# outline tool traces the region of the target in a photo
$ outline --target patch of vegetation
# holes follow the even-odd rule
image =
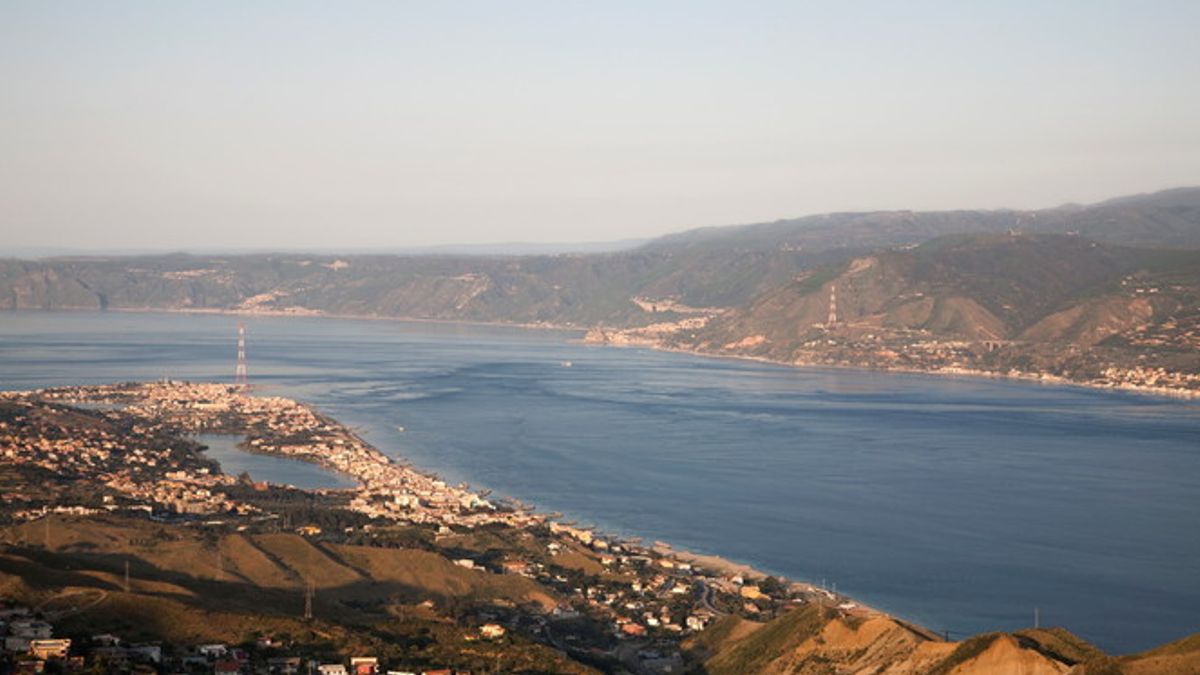
[[[971,637],[963,642],[945,659],[926,675],[946,675],[958,666],[977,657],[989,648],[1002,635],[999,633],[989,633]]]
[[[1062,628],[1055,627],[1043,629],[1029,629],[1013,634],[1022,641],[1022,645],[1036,650],[1045,655],[1068,665],[1074,665],[1078,663],[1105,656],[1103,652],[1083,639]]]
[[[826,284],[835,279],[844,272],[846,268],[845,264],[831,265],[821,267],[814,270],[802,279],[795,283],[795,288],[797,292],[803,295],[818,291]]]
[[[707,671],[713,675],[738,675],[749,673],[761,672],[773,661],[817,634],[826,623],[822,608],[814,605],[782,614],[706,663]]]

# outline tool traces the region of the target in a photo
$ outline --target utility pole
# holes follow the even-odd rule
[[[217,562],[217,581],[224,581],[223,562],[223,555],[220,546],[220,541],[218,540],[216,548]]]
[[[130,590],[130,565],[128,560],[125,560],[124,565],[124,590],[127,594]]]
[[[315,588],[312,581],[307,581],[306,584],[305,595],[304,618],[306,620],[311,620],[313,617],[313,600],[315,592]]]
[[[1040,627],[1040,612],[1039,608],[1035,607],[1034,610],[1034,628],[1036,629]]]

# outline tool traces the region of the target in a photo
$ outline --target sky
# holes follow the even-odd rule
[[[307,248],[352,249],[495,242],[585,242],[647,237],[700,226],[748,223],[839,210],[1045,207],[1200,183],[1200,1],[1050,2],[705,2],[439,1],[416,2],[64,2],[0,0],[0,246],[87,249]]]

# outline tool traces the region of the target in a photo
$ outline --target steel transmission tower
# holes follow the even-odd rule
[[[837,314],[836,293],[836,286],[831,286],[830,295],[829,313],[827,323],[828,326],[832,326],[836,324],[838,320]]]
[[[235,373],[235,384],[244,388],[247,384],[247,374],[245,348],[245,324],[239,321],[238,328],[237,363]]]

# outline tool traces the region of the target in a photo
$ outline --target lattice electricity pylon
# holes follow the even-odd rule
[[[239,322],[238,329],[237,362],[235,373],[235,385],[242,387],[247,386],[247,372],[245,346],[245,328],[244,323]]]
[[[830,293],[830,298],[829,311],[827,323],[828,326],[832,326],[836,324],[838,320],[836,298],[836,286],[831,286]]]

